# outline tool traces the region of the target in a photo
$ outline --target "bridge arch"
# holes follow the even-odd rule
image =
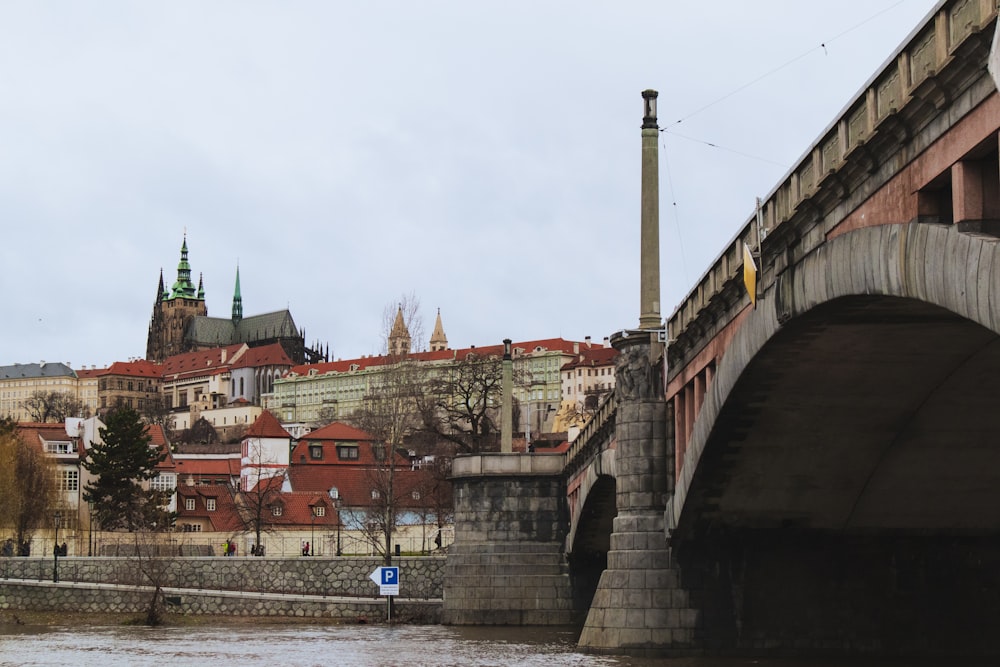
[[[1000,284],[1000,243],[996,238],[967,234],[948,226],[914,223],[862,228],[827,241],[799,263],[785,270],[741,325],[720,362],[694,426],[667,511],[667,524],[673,535],[692,535],[718,528],[779,528],[794,526],[817,531],[982,534],[1000,531],[1000,485],[995,484],[1000,455],[1000,426],[991,423],[1000,386]],[[962,489],[948,487],[948,478],[961,467]]]

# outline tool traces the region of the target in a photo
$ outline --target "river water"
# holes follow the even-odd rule
[[[955,665],[988,665],[969,661],[915,660],[886,661],[725,658],[644,659],[587,655],[576,651],[576,631],[547,628],[478,628],[434,626],[259,626],[178,628],[112,627],[50,627],[0,626],[0,665],[23,667],[48,665],[93,667],[191,665],[214,667],[294,666],[353,667],[472,667],[476,666],[515,667],[613,666],[630,667],[856,667]]]

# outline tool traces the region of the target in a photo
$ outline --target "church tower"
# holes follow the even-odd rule
[[[185,234],[181,249],[181,258],[178,265],[177,278],[170,293],[165,290],[161,271],[160,280],[150,322],[146,356],[148,360],[160,363],[170,356],[186,351],[184,344],[184,337],[187,326],[193,317],[207,314],[203,282],[200,276],[197,289],[192,282]]]
[[[232,311],[231,318],[234,325],[238,325],[243,318],[242,297],[241,299],[240,279],[239,268],[237,265],[235,288],[232,306]]]
[[[448,342],[444,332],[441,319],[440,308],[438,308],[435,325],[430,340],[430,351],[442,351],[448,349]]]
[[[399,306],[393,326],[388,338],[388,353],[390,356],[401,357],[407,355],[411,350],[411,339],[410,334],[404,320],[401,306]]]

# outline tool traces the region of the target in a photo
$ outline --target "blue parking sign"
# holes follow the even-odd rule
[[[380,585],[387,586],[398,586],[399,582],[399,567],[380,567],[381,575],[381,580]]]

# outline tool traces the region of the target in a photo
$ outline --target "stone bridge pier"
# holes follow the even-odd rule
[[[573,599],[564,546],[569,524],[562,455],[495,453],[455,458],[452,469],[455,503],[455,537],[446,562],[442,623],[455,625],[571,625],[574,621]]]
[[[656,332],[640,330],[616,335],[611,342],[620,352],[616,375],[617,424],[616,429],[617,451],[616,517],[613,524],[607,568],[601,575],[579,642],[580,649],[597,653],[645,655],[659,655],[670,649],[693,645],[697,613],[689,607],[687,593],[681,588],[680,573],[672,562],[666,535],[664,513],[673,475],[672,453],[666,452],[673,420],[668,418],[660,378],[663,346],[656,341]]]

